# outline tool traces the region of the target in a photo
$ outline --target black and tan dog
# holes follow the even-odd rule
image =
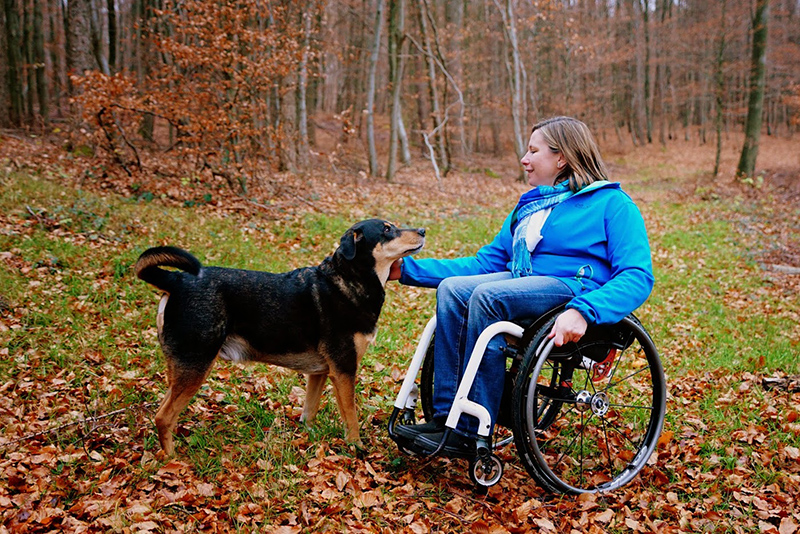
[[[302,420],[309,422],[316,416],[326,377],[331,378],[340,412],[345,423],[347,441],[361,445],[355,401],[355,382],[358,365],[374,335],[385,295],[384,288],[392,263],[399,258],[415,253],[424,245],[425,229],[401,229],[386,221],[373,219],[357,223],[344,234],[336,251],[319,265],[279,274],[204,266],[188,252],[172,247],[153,247],[141,255],[135,266],[136,276],[167,293],[160,302],[157,320],[159,340],[167,361],[168,391],[156,415],[155,421],[162,449],[168,454],[174,453],[173,433],[178,417],[207,377],[217,356],[227,360],[264,362],[297,370],[307,375],[307,388]],[[162,266],[181,269],[177,271],[164,270]]]

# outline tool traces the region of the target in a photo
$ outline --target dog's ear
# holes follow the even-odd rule
[[[363,233],[359,230],[349,229],[342,237],[340,241],[340,245],[337,251],[339,253],[347,260],[354,260],[356,253],[356,246],[363,236]]]

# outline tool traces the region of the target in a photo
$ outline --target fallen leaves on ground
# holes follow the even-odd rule
[[[87,295],[70,295],[69,308],[101,329],[109,329],[131,356],[130,368],[122,371],[104,360],[103,347],[74,345],[93,370],[92,380],[76,381],[73,369],[55,367],[43,353],[1,346],[0,358],[18,358],[19,370],[0,386],[0,532],[188,532],[266,531],[280,533],[331,531],[365,532],[596,533],[615,531],[646,532],[757,532],[787,534],[800,532],[800,451],[796,445],[800,432],[800,392],[782,389],[763,390],[761,374],[713,371],[680,373],[680,380],[669,380],[668,419],[656,451],[636,480],[609,495],[552,496],[536,486],[520,464],[512,445],[498,451],[506,467],[503,479],[484,496],[474,493],[463,461],[441,459],[427,460],[401,454],[386,434],[387,410],[405,369],[389,362],[377,364],[389,374],[384,380],[373,380],[363,368],[360,376],[369,397],[361,404],[366,451],[356,451],[338,438],[313,440],[298,418],[302,389],[277,396],[268,377],[249,376],[236,389],[280,416],[262,437],[227,439],[225,447],[203,453],[214,458],[220,468],[209,469],[187,455],[194,446],[181,445],[175,458],[163,458],[153,438],[153,403],[143,403],[110,415],[107,407],[125,405],[124,389],[158,392],[162,382],[143,353],[142,343],[156,344],[154,328],[141,333],[118,331]],[[59,276],[89,276],[97,289],[113,284],[114,265],[89,273],[76,264],[66,269],[56,261],[33,264],[12,249],[0,251],[1,268],[17,271],[42,300],[20,303],[0,302],[0,335],[30,326],[30,317],[49,315],[47,292],[62,292],[65,287]],[[367,215],[377,207],[353,200],[366,191],[391,191],[387,204],[414,200],[432,217],[461,210],[453,192],[431,192],[428,203],[418,198],[426,188],[412,184],[406,185],[353,184],[347,188],[316,180],[303,195],[317,195],[314,209],[335,210],[350,203]],[[0,232],[21,238],[44,226],[54,242],[87,244],[110,257],[125,250],[127,245],[111,236],[72,231],[57,215],[32,208],[28,214],[0,213]],[[226,423],[236,410],[213,385],[189,408],[178,433],[185,436],[228,431]],[[248,206],[248,200],[229,196],[201,209],[235,212],[253,209],[277,213],[297,206],[298,182],[287,176],[269,185],[289,193],[261,206]],[[508,198],[519,186],[466,177],[464,201]],[[681,367],[681,350],[692,348],[691,323],[676,333],[681,343],[666,343],[661,352],[669,370]],[[109,178],[94,185],[130,195],[130,185]],[[774,275],[775,291],[798,287],[794,277]],[[43,326],[55,338],[69,337],[69,323]],[[167,188],[165,200],[181,203],[185,191]],[[731,294],[731,306],[749,312],[748,301]],[[294,449],[300,461],[286,464],[282,450]],[[709,398],[724,418],[707,418]],[[214,380],[226,380],[233,371],[217,367]],[[250,465],[237,460],[242,456],[260,458]],[[782,262],[794,258],[776,246]],[[680,268],[681,258],[663,258]],[[407,305],[415,306],[412,290]],[[44,168],[54,169],[52,157]]]

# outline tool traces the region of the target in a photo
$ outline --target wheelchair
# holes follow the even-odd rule
[[[446,429],[441,443],[434,449],[421,448],[414,442],[396,433],[397,426],[433,419],[435,315],[424,329],[394,405],[388,425],[389,436],[396,442],[401,452],[424,456],[455,456],[469,460],[469,476],[479,492],[485,492],[502,478],[503,464],[494,451],[513,442],[525,469],[539,486],[552,493],[572,494],[610,492],[630,482],[647,463],[656,446],[663,426],[666,402],[666,383],[662,365],[655,344],[639,320],[632,313],[615,325],[590,326],[581,340],[556,347],[548,337],[557,316],[565,309],[562,305],[533,320],[495,323],[485,329],[476,342],[445,424]],[[467,398],[488,342],[496,335],[505,335],[506,375],[500,410],[496,423],[495,436],[491,436],[491,420],[486,408]],[[448,453],[443,445],[463,415],[478,418],[479,428],[474,451],[457,455]]]

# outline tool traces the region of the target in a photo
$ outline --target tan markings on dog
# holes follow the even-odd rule
[[[387,284],[391,266],[394,260],[390,260],[386,254],[384,249],[387,248],[380,244],[374,246],[373,255],[375,259],[375,271],[382,285]]]
[[[328,372],[328,363],[316,352],[293,353],[283,354],[270,354],[259,352],[243,338],[235,335],[227,336],[218,354],[221,359],[239,363],[254,362],[266,363],[288,368],[307,374],[322,374]]]
[[[306,393],[301,420],[302,422],[311,423],[315,418],[318,412],[321,396],[323,392],[327,374],[310,374],[306,375],[307,379]]]
[[[387,243],[376,245],[372,252],[376,263],[375,270],[382,284],[386,285],[392,263],[397,260],[420,248],[424,243],[424,237],[420,236],[416,230],[402,230],[401,236]]]
[[[196,368],[184,367],[175,363],[173,359],[167,357],[168,367],[167,371],[170,387],[155,416],[155,422],[160,442],[164,451],[168,455],[173,455],[174,449],[173,434],[177,425],[178,416],[186,407],[208,376],[214,365],[210,365],[204,371],[198,372]]]
[[[174,258],[171,254],[157,253],[138,260],[134,267],[134,273],[138,276],[141,271],[149,267],[156,266],[161,266],[172,261]]]
[[[259,353],[252,358],[252,360],[288,368],[307,374],[316,374],[327,373],[329,369],[327,362],[320,358],[319,354],[315,352],[306,352],[304,353],[297,353],[276,355]]]
[[[376,331],[369,334],[359,333],[354,334],[354,343],[357,355],[357,366],[360,366],[361,360],[366,351],[368,347],[374,340],[376,336]]]
[[[161,299],[159,303],[157,314],[157,330],[159,337],[162,335],[164,322],[164,311],[166,307],[169,296],[168,294],[164,294]]]
[[[299,371],[309,375],[302,419],[310,422],[317,414],[326,379],[331,377],[340,413],[346,424],[348,441],[361,445],[355,398],[356,369],[376,333],[354,333],[355,325],[343,324],[297,346],[298,353],[274,354],[258,351],[255,347],[281,352],[280,344],[273,343],[270,334],[274,314],[283,313],[282,302],[259,302],[260,291],[244,294],[233,289],[242,275],[241,271],[224,269],[204,270],[193,256],[179,249],[166,254],[149,248],[136,264],[137,275],[165,292],[158,306],[157,323],[162,350],[166,358],[168,391],[157,412],[155,422],[162,447],[169,456],[174,453],[174,432],[178,418],[209,374],[217,357],[237,361],[259,361]],[[369,299],[374,284],[359,284],[357,278],[345,276],[350,270],[340,272],[334,264],[336,275],[326,281],[317,276],[321,266],[283,274],[293,282],[286,291],[278,291],[282,298],[313,299],[314,305],[293,313],[292,321],[325,320],[334,308],[326,310],[320,297],[322,290],[328,296],[333,283],[343,292],[336,299],[344,299],[357,306],[368,306],[371,313],[379,313],[383,299]],[[362,223],[370,226],[367,234],[355,226],[342,237],[342,243],[350,235],[356,235],[358,241],[368,238],[376,273],[381,283],[386,284],[392,263],[399,258],[415,253],[424,245],[424,229],[399,229],[385,221],[372,220]],[[182,297],[184,307],[167,316],[168,294],[190,283],[196,283],[210,291],[208,300],[199,293]],[[247,334],[231,325],[240,314],[239,303],[256,308],[258,331]],[[199,319],[197,328],[210,329],[215,345],[203,354],[196,349],[196,339],[202,332],[190,328],[193,317]],[[249,273],[247,277],[258,277],[260,282],[270,287],[278,280],[267,273]],[[185,271],[186,275],[166,276],[162,266]],[[354,344],[335,356],[330,353],[332,346],[341,352],[343,343]],[[355,261],[367,266],[372,260],[358,255]],[[342,373],[341,368],[350,370],[353,374]],[[391,242],[378,245],[390,236]],[[214,283],[224,279],[226,284]],[[368,328],[376,328],[374,321]]]
[[[353,301],[357,301],[361,296],[355,292],[352,285],[346,281],[337,277],[330,280],[341,292],[348,300]],[[315,303],[319,306],[319,297],[317,293],[314,294]]]
[[[249,352],[250,350],[250,345],[242,338],[238,336],[228,336],[219,351],[219,357],[224,360],[235,362],[246,362],[250,360]]]
[[[346,439],[350,442],[354,443],[359,447],[363,447],[363,443],[360,438],[357,412],[357,408],[355,402],[355,377],[342,373],[332,373],[330,377],[333,384],[339,410],[345,420],[346,428]]]

